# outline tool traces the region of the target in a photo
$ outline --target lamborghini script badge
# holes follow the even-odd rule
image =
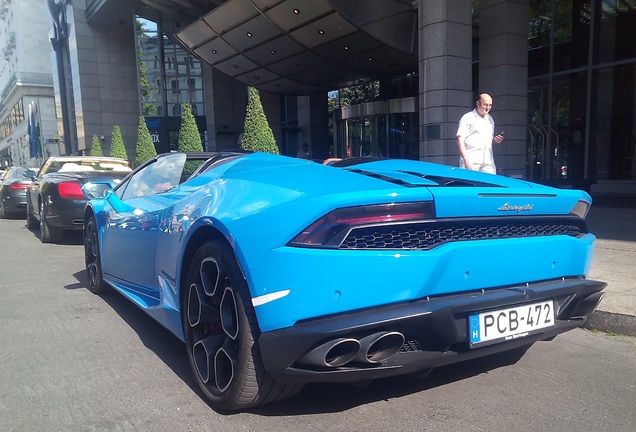
[[[497,209],[499,210],[497,211],[508,211],[517,212],[530,211],[534,208],[532,204],[527,204],[522,206],[516,205],[511,205],[507,203]]]

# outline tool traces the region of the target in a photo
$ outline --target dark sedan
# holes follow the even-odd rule
[[[0,179],[0,218],[5,218],[19,215],[24,216],[26,213],[26,200],[27,190],[31,183],[33,177],[35,173],[27,168],[14,166],[7,169]]]
[[[114,186],[131,171],[127,161],[117,158],[81,156],[65,156],[61,157],[52,157],[46,160],[33,180],[27,195],[27,228],[34,229],[40,226],[40,238],[43,243],[57,242],[61,240],[64,230],[83,230],[83,214],[85,205],[88,200],[86,192],[90,193],[91,188],[94,183],[109,183]]]

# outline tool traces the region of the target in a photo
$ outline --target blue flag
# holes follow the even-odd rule
[[[32,158],[37,157],[36,136],[35,138],[36,133],[35,128],[35,121],[34,114],[32,110],[32,104],[29,104],[28,115],[28,127],[29,143],[30,157]]]

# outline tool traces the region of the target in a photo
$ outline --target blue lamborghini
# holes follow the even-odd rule
[[[237,410],[289,398],[309,382],[363,382],[408,373],[423,374],[435,367],[505,351],[522,352],[531,345],[582,325],[601,300],[605,283],[586,279],[591,263],[595,238],[584,221],[592,200],[584,191],[556,189],[520,180],[418,161],[358,158],[346,159],[331,165],[264,153],[217,152],[160,154],[128,175],[113,189],[92,184],[84,217],[84,248],[90,290],[97,293],[112,286],[185,342],[187,356],[201,392],[213,407],[221,411]]]

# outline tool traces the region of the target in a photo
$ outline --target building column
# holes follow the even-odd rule
[[[459,119],[467,111],[474,107],[472,92],[472,23],[471,2],[463,0],[418,0],[418,28],[419,50],[418,56],[419,88],[420,160],[458,166],[459,154],[455,138]]]
[[[205,102],[207,130],[207,151],[222,151],[239,149],[239,139],[243,129],[248,96],[247,86],[206,64],[202,64],[204,75]]]
[[[526,139],[528,74],[528,32],[529,0],[481,0],[479,14],[480,21],[479,32],[479,91],[489,93],[493,99],[493,108],[491,113],[496,123],[496,132],[505,131],[505,139],[503,143],[493,145],[498,174],[520,178],[525,176],[527,145]]]
[[[299,133],[298,142],[300,147],[305,141],[308,145],[312,158],[318,160],[323,160],[330,157],[329,123],[328,100],[326,93],[321,93],[308,96],[300,96],[297,98],[298,120]]]

